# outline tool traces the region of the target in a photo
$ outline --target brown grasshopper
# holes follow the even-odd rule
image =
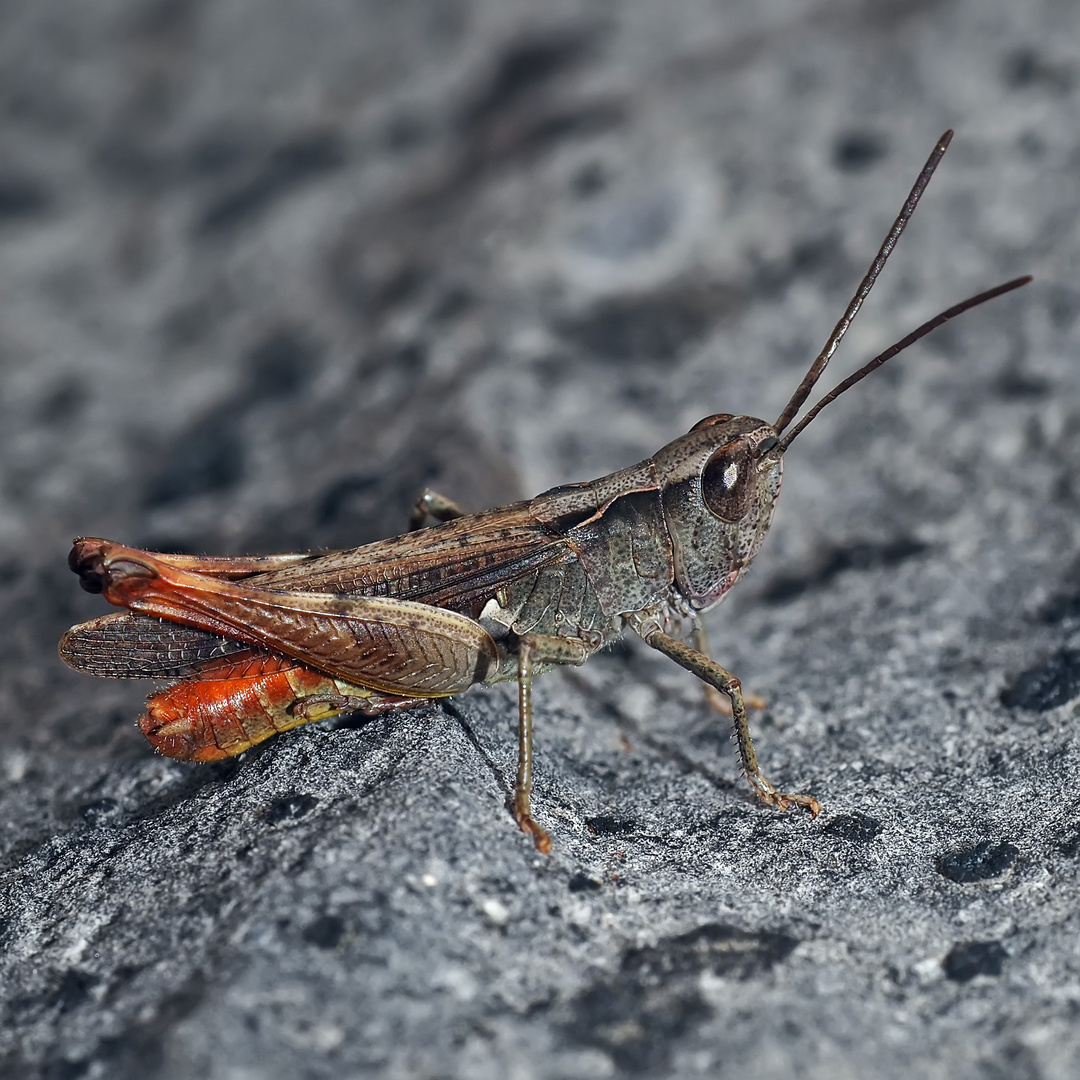
[[[554,665],[580,664],[629,629],[702,680],[715,701],[729,702],[744,775],[762,801],[783,810],[795,804],[820,813],[815,797],[781,792],[763,776],[753,748],[740,681],[708,656],[701,616],[723,598],[755,557],[769,528],[780,487],[784,452],[821,409],[865,376],[948,319],[1030,281],[1021,277],[948,308],[846,378],[788,431],[884,266],[951,139],[951,130],[940,138],[857,292],[775,424],[747,416],[711,415],[643,462],[592,482],[559,486],[533,499],[472,515],[429,490],[420,497],[407,534],[350,550],[247,558],[217,558],[154,554],[99,539],[77,539],[68,560],[84,588],[127,610],[75,626],[60,640],[60,656],[72,667],[96,676],[181,680],[149,698],[140,729],[163,754],[184,760],[207,761],[235,755],[281,731],[343,712],[381,713],[460,693],[474,685],[517,680],[519,690],[519,760],[512,807],[515,820],[544,853],[551,839],[532,814],[532,676]],[[430,517],[444,523],[416,532]]]

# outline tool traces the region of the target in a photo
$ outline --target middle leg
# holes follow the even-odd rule
[[[589,652],[580,640],[552,635],[527,633],[521,636],[518,643],[519,723],[519,761],[514,791],[513,810],[515,819],[522,830],[533,837],[536,848],[545,855],[551,851],[551,837],[532,816],[530,801],[532,786],[533,762],[532,747],[533,717],[531,687],[534,663],[581,665],[587,658]]]
[[[409,532],[424,528],[429,518],[439,522],[443,522],[467,516],[468,512],[458,503],[426,487],[412,509],[409,522]]]

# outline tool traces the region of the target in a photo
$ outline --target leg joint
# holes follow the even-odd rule
[[[742,688],[740,679],[732,674],[728,674],[719,680],[720,684],[719,688],[722,692],[732,694],[741,694]]]

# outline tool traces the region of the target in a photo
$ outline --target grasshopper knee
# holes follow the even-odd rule
[[[415,504],[409,518],[409,531],[415,531],[425,526],[429,519],[439,522],[443,522],[467,516],[468,512],[458,503],[426,487]]]

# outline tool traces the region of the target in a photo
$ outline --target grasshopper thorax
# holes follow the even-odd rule
[[[694,609],[705,610],[719,601],[757,554],[771,522],[782,476],[782,452],[776,430],[769,424],[753,417],[718,414],[702,420],[688,433],[664,447],[652,458],[660,484],[664,517],[673,548],[676,588]]]

